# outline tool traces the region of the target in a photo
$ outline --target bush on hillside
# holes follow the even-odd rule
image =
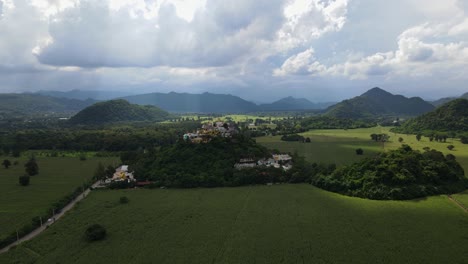
[[[105,228],[102,226],[98,224],[93,224],[86,229],[85,234],[86,238],[89,242],[101,240],[105,238],[107,233]]]

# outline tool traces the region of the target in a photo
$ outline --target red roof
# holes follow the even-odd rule
[[[152,184],[152,182],[148,181],[144,181],[140,182],[137,182],[136,185],[139,186],[144,186]]]

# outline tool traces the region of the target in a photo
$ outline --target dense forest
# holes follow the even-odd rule
[[[396,132],[407,133],[427,133],[428,131],[443,132],[450,132],[461,133],[468,132],[468,99],[456,99],[428,113],[413,119],[409,120],[401,125],[401,126],[395,129]]]
[[[435,150],[431,150],[423,152],[413,150],[407,145],[403,145],[400,149],[380,154],[372,158],[367,158],[352,165],[339,168],[329,175],[322,174],[313,178],[312,183],[321,188],[331,191],[341,193],[346,195],[381,200],[393,199],[397,200],[410,199],[439,194],[447,194],[459,192],[468,188],[468,179],[465,178],[463,169],[456,160],[454,155],[449,155],[445,156],[440,152]]]
[[[182,135],[188,131],[192,131],[199,127],[199,122],[187,121],[182,122],[163,124],[155,124],[141,123],[133,123],[130,125],[124,125],[92,128],[80,128],[64,126],[63,127],[38,129],[23,129],[3,134],[0,138],[0,147],[5,153],[9,153],[13,151],[36,150],[48,149],[59,150],[84,151],[129,151],[150,148],[172,144],[176,142]]]
[[[272,152],[260,145],[256,144],[254,140],[241,134],[231,138],[215,138],[207,144],[197,144],[181,141],[173,145],[164,147],[147,152],[127,152],[122,155],[122,162],[129,164],[140,180],[148,180],[153,181],[155,186],[177,187],[186,188],[201,187],[234,186],[283,182],[297,183],[302,182],[310,182],[310,176],[319,173],[331,173],[336,167],[307,163],[303,158],[293,155],[293,168],[287,171],[270,167],[259,166],[254,168],[237,169],[233,166],[243,158],[257,160],[271,156]]]
[[[316,116],[312,117],[308,117],[303,119],[300,123],[303,128],[307,129],[346,129],[363,128],[367,128],[376,126],[377,124],[375,120],[358,120],[347,118],[340,118],[329,116]]]

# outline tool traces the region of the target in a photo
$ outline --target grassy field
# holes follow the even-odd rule
[[[256,138],[257,142],[269,148],[277,149],[281,151],[290,152],[296,151],[301,155],[305,157],[312,162],[322,162],[329,163],[334,162],[339,165],[349,164],[363,158],[355,154],[356,148],[362,148],[364,151],[364,157],[373,155],[379,152],[398,148],[403,144],[407,144],[416,149],[421,150],[425,147],[429,147],[441,151],[445,154],[452,154],[456,156],[458,160],[468,174],[468,145],[461,144],[458,140],[448,139],[446,143],[430,142],[428,138],[424,137],[418,142],[415,135],[407,135],[390,132],[388,127],[373,127],[375,128],[342,130],[343,129],[331,130],[313,130],[300,134],[306,137],[311,137],[311,143],[285,142],[280,140],[280,136],[274,136]],[[387,133],[390,137],[390,141],[384,144],[375,142],[370,139],[371,133]],[[455,147],[453,151],[448,150],[447,146],[453,144]],[[399,137],[403,138],[403,143],[398,142]]]
[[[465,192],[458,194],[453,195],[454,198],[463,205],[466,207],[464,208],[468,208],[468,191],[465,191]]]
[[[77,158],[67,158],[59,157],[53,158],[37,157],[37,162],[39,166],[39,175],[31,176],[30,185],[26,187],[20,186],[18,182],[18,177],[25,174],[24,166],[26,158],[22,158],[0,157],[0,161],[7,159],[14,161],[18,161],[19,165],[14,165],[7,169],[0,167],[0,239],[20,228],[24,225],[30,223],[32,218],[41,215],[55,202],[64,196],[70,193],[86,181],[92,178],[95,169],[98,163],[108,164],[117,158],[89,158],[85,161],[81,161]]]
[[[468,263],[468,215],[444,196],[439,196],[413,201],[374,201],[348,197],[320,190],[312,186],[303,184],[228,188],[177,190],[141,190],[95,191],[61,220],[35,239],[21,245],[9,252],[0,256],[0,263],[316,263]],[[87,226],[98,222],[107,228],[108,237],[102,241],[87,244],[83,236]],[[128,196],[129,204],[118,204],[120,196]]]

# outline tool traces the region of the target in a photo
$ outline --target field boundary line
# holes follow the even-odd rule
[[[23,247],[26,251],[39,258],[40,257],[41,257],[43,256],[30,248],[25,246],[26,247]]]
[[[223,251],[229,238],[233,233],[238,222],[239,217],[245,210],[250,200],[252,189],[249,188],[249,190],[246,196],[243,204],[242,207],[237,214],[235,219],[229,232],[226,236],[224,240],[215,257],[211,263],[217,263],[217,259],[220,257],[222,257],[224,253]]]
[[[450,195],[447,195],[448,199],[454,203],[463,210],[466,212],[464,213],[468,213],[468,208],[467,208],[461,203]]]

